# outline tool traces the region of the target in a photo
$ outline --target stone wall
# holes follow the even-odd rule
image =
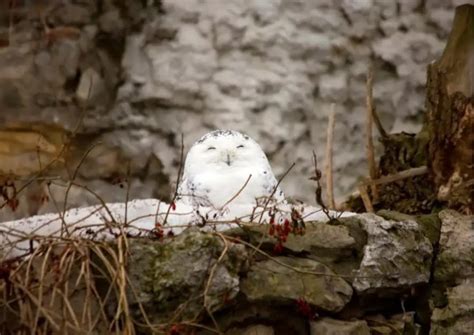
[[[108,201],[124,201],[126,190],[119,187],[127,174],[130,178],[130,198],[165,197],[173,186],[179,162],[181,132],[187,148],[203,133],[216,128],[231,128],[244,131],[261,143],[271,160],[276,174],[281,175],[295,161],[297,166],[282,184],[287,195],[312,202],[312,185],[306,181],[312,170],[311,151],[315,149],[322,161],[325,142],[327,117],[331,104],[335,102],[336,118],[334,158],[337,195],[342,196],[352,191],[357,178],[366,174],[364,147],[365,79],[368,65],[373,63],[375,74],[374,98],[378,113],[387,131],[416,132],[420,127],[424,105],[425,72],[427,64],[439,56],[450,27],[454,6],[465,1],[416,0],[304,1],[243,1],[193,0],[133,1],[129,0],[17,2],[10,12],[3,1],[0,15],[0,127],[0,171],[24,178],[62,153],[64,140],[73,134],[67,157],[53,165],[50,174],[58,174],[67,180],[74,176]],[[43,192],[63,207],[64,185],[39,183],[26,197],[43,199]],[[0,219],[54,210],[50,201],[20,209],[16,215],[1,209]],[[71,207],[98,201],[83,189],[74,187],[69,198]],[[98,142],[75,174],[75,168],[92,144]]]
[[[2,276],[7,284],[1,286],[0,331],[7,334],[41,328],[52,334],[77,333],[108,333],[116,329],[126,333],[155,334],[264,334],[329,335],[342,334],[365,335],[423,334],[438,335],[471,335],[474,328],[474,301],[473,270],[474,236],[473,217],[444,209],[441,213],[414,217],[390,211],[379,212],[380,216],[368,213],[326,222],[306,221],[304,230],[297,220],[282,225],[248,224],[219,232],[191,226],[180,234],[150,234],[147,238],[118,233],[111,243],[86,239],[58,239],[36,236],[35,242],[42,244],[26,260],[2,264]]]

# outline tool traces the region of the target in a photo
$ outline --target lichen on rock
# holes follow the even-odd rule
[[[357,335],[370,335],[371,333],[366,321],[359,320],[353,321],[345,321],[329,318],[322,318],[316,321],[311,322],[310,329],[310,335],[334,335],[338,334]]]
[[[470,215],[464,215],[452,210],[442,210],[439,214],[442,223],[439,244],[439,251],[435,266],[434,277],[435,282],[443,282],[449,285],[458,283],[464,279],[472,276],[474,267],[474,216]]]
[[[280,257],[276,257],[275,260],[269,260],[253,264],[244,280],[242,281],[241,286],[242,291],[250,301],[264,301],[268,303],[287,303],[302,298],[307,302],[319,309],[335,312],[340,311],[349,301],[352,295],[352,290],[349,284],[324,265],[314,260],[300,258]]]
[[[132,241],[130,245],[131,256],[128,269],[138,296],[132,303],[142,303],[149,312],[149,316],[156,320],[165,320],[179,308],[183,308],[183,317],[196,317],[203,313],[204,298],[203,293],[209,280],[209,289],[206,301],[211,312],[222,308],[239,293],[239,273],[245,269],[247,254],[243,246],[229,242],[224,243],[218,236],[193,230],[189,230],[175,238],[171,238],[163,242]],[[221,261],[217,262],[225,247],[227,251]],[[211,278],[210,268],[216,266]]]
[[[361,214],[359,218],[368,235],[367,244],[364,248],[364,255],[353,286],[359,294],[364,293],[382,293],[384,289],[394,288],[402,290],[414,285],[428,283],[430,276],[430,270],[433,248],[428,238],[424,236],[418,224],[414,221],[400,221],[386,220],[373,214]]]
[[[448,303],[445,307],[434,309],[431,320],[432,320],[432,328],[430,334],[433,335],[471,335],[474,328],[474,282],[472,278],[463,280],[460,284],[447,290],[447,296]]]

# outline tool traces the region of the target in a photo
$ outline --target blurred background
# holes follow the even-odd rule
[[[5,196],[19,200],[7,204],[0,196],[0,221],[105,201],[118,202],[127,199],[152,197],[168,200],[174,188],[180,160],[180,137],[184,135],[185,151],[204,133],[217,128],[228,128],[246,132],[263,146],[277,175],[282,175],[294,161],[297,165],[283,181],[283,188],[288,196],[313,203],[314,185],[307,179],[313,173],[312,150],[316,150],[322,166],[326,140],[327,118],[333,103],[337,112],[334,140],[334,172],[336,195],[340,200],[352,192],[358,179],[367,175],[364,135],[366,84],[367,68],[372,65],[374,73],[374,96],[377,112],[386,130],[392,132],[417,132],[422,124],[427,65],[441,55],[450,28],[455,6],[463,2],[452,0],[255,0],[251,1],[187,0],[101,0],[35,0],[0,0],[0,181]]]

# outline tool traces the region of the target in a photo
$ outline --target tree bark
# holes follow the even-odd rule
[[[470,213],[474,213],[474,205],[473,201],[474,189],[474,94],[474,5],[464,5],[456,8],[455,16],[451,33],[444,51],[440,59],[429,65],[428,70],[426,109],[427,113],[423,131],[427,134],[429,139],[428,148],[428,167],[434,182],[438,200],[445,202],[448,207]]]
[[[422,131],[415,135],[406,133],[386,134],[380,138],[384,148],[378,168],[379,180],[371,182],[379,185],[379,196],[372,198],[371,206],[376,210],[389,209],[410,214],[423,214],[447,207],[467,213],[474,212],[474,79],[474,5],[463,5],[457,7],[453,24],[445,49],[439,60],[428,65],[426,97],[426,114]],[[368,211],[367,206],[363,204],[360,196],[347,200],[346,208],[358,212]],[[413,171],[425,171],[425,167],[428,173],[417,173],[412,175]],[[410,175],[402,179],[400,175]]]

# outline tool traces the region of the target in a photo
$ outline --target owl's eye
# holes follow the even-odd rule
[[[244,148],[244,145],[238,145],[237,148]]]
[[[212,146],[211,146],[207,148],[208,152],[210,150],[215,150],[216,148]]]

